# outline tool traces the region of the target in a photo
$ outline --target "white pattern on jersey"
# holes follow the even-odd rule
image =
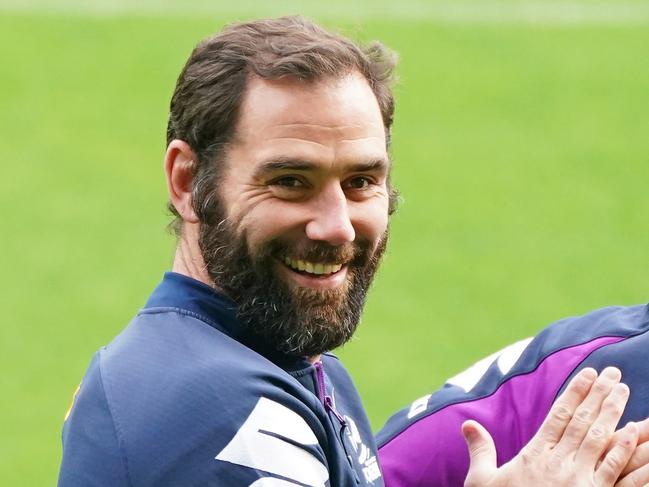
[[[461,373],[447,380],[447,384],[458,386],[468,392],[476,385],[487,371],[492,363],[497,359],[499,370],[505,376],[511,369],[533,338],[527,338],[511,345],[479,361]]]
[[[274,401],[261,397],[244,423],[230,442],[215,458],[219,460],[263,471],[290,479],[300,483],[315,487],[323,487],[329,477],[327,468],[314,455],[282,438],[304,445],[316,445],[318,441],[311,429],[302,417],[288,408]],[[278,479],[264,478],[252,483],[255,487],[278,487],[292,484]]]

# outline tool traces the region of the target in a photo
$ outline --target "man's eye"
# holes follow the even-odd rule
[[[372,182],[368,177],[363,176],[359,176],[353,178],[348,181],[347,187],[353,189],[363,189],[368,187]]]
[[[275,180],[270,184],[277,186],[288,188],[301,188],[306,185],[299,179],[295,177],[290,176],[286,176]]]

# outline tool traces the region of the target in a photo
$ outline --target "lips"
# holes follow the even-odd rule
[[[330,263],[314,262],[291,258],[287,256],[283,261],[292,270],[316,276],[325,276],[333,274],[339,271],[344,265],[340,263]]]

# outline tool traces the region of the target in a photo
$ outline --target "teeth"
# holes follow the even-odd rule
[[[329,265],[325,265],[325,272],[326,274],[338,272],[342,267],[342,265],[340,264],[327,264]]]
[[[292,259],[289,257],[284,257],[284,263],[295,270],[304,271],[311,274],[320,275],[325,275],[337,272],[342,268],[342,264],[332,264],[314,263],[297,259]]]

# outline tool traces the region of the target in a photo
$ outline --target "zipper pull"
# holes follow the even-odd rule
[[[335,408],[333,404],[333,401],[331,397],[325,394],[324,398],[324,402],[325,408],[335,416],[341,425],[343,429],[348,425],[345,419]]]
[[[318,385],[318,389],[319,397],[323,403],[325,410],[329,411],[336,417],[343,429],[347,426],[345,418],[336,410],[334,406],[332,397],[326,394],[325,385],[323,366],[322,362],[318,360],[314,365],[316,369],[316,374]]]
[[[332,397],[326,394],[324,376],[323,365],[321,361],[319,361],[314,363],[318,385],[318,391],[320,400],[322,401],[326,411],[334,415],[338,421],[341,427],[340,434],[340,441],[356,484],[359,485],[361,482],[360,477],[354,466],[354,462],[348,451],[345,441],[345,431],[348,426],[344,416],[339,413],[334,406]]]
[[[357,471],[354,467],[354,462],[351,456],[348,452],[347,447],[345,443],[345,431],[347,427],[347,422],[343,416],[335,409],[332,398],[326,394],[325,399],[325,409],[333,414],[337,419],[341,425],[340,438],[348,462],[354,477],[356,484],[360,484],[360,478]]]

